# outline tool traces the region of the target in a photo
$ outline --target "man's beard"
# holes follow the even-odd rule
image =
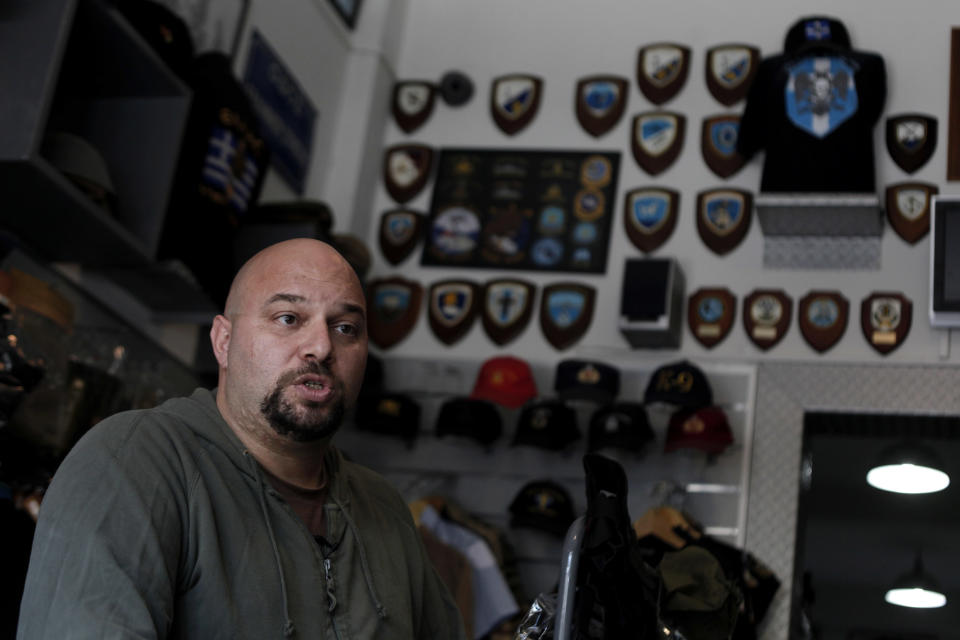
[[[282,397],[283,391],[293,379],[311,373],[329,375],[329,371],[322,365],[313,365],[283,376],[278,381],[273,391],[262,400],[260,409],[269,424],[279,435],[286,436],[297,442],[314,442],[329,438],[337,431],[342,421],[345,411],[344,403],[341,395],[332,403],[326,406],[326,415],[317,415],[321,407],[314,403],[307,403],[299,412],[293,404]]]

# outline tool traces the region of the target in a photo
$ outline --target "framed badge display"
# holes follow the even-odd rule
[[[419,283],[398,277],[375,279],[367,284],[368,330],[370,341],[382,349],[387,349],[398,343],[412,331],[419,316],[422,293],[422,288]]]
[[[906,182],[890,185],[886,189],[886,207],[887,217],[892,227],[900,237],[910,244],[914,244],[928,233],[930,229],[930,215],[933,196],[939,193],[938,187],[932,184],[920,182]]]
[[[484,268],[592,273],[605,273],[610,233],[616,207],[615,196],[619,156],[618,152],[536,151],[473,149],[442,149],[439,155],[437,176],[427,222],[421,264],[425,266],[453,266]]]
[[[543,83],[541,79],[532,75],[518,74],[512,74],[493,79],[490,94],[491,98],[490,105],[492,117],[497,126],[508,135],[514,135],[529,125],[536,115],[539,108]]]
[[[704,118],[701,130],[701,151],[705,162],[710,170],[719,177],[725,179],[735,174],[744,166],[746,159],[738,153],[736,148],[740,122],[740,116],[736,114],[722,114]]]
[[[400,204],[405,203],[417,195],[425,186],[430,176],[434,153],[432,148],[424,145],[416,144],[402,144],[389,147],[384,153],[383,173],[385,186],[391,197]]]
[[[409,80],[398,82],[394,85],[392,104],[392,114],[398,126],[406,133],[410,133],[422,126],[432,113],[435,101],[436,91],[435,85],[427,81]]]
[[[662,111],[652,111],[639,114],[634,117],[631,138],[631,149],[635,160],[642,169],[652,176],[660,174],[672,165],[679,156],[683,146],[685,135],[685,117],[678,113]]]
[[[428,296],[428,312],[429,324],[433,332],[440,341],[448,345],[452,345],[463,337],[473,325],[480,303],[480,286],[473,282],[462,280],[444,280],[430,285]]]
[[[677,95],[685,84],[689,71],[690,49],[684,45],[673,43],[657,43],[642,47],[638,53],[636,74],[639,87],[644,96],[653,104],[660,105]]]
[[[624,226],[628,237],[634,246],[646,253],[653,251],[662,245],[672,234],[675,228],[678,215],[680,196],[679,192],[663,187],[649,187],[630,190],[625,194],[624,215]]]
[[[731,106],[746,96],[759,66],[760,54],[758,48],[745,44],[724,44],[707,49],[705,69],[706,81],[709,92],[717,101],[726,106]]]
[[[541,328],[547,341],[558,350],[563,350],[576,343],[586,332],[592,320],[595,297],[595,289],[587,285],[569,282],[565,282],[544,286],[541,298],[540,317]]]
[[[599,75],[585,78],[578,81],[576,87],[575,108],[578,121],[585,131],[596,137],[603,135],[619,122],[623,114],[627,100],[628,80],[619,76]]]
[[[503,345],[512,341],[526,328],[532,316],[536,287],[533,283],[523,280],[506,278],[487,281],[482,292],[481,309],[482,325],[489,338],[496,344]]]
[[[701,288],[691,295],[688,302],[687,317],[690,330],[694,337],[706,348],[711,348],[723,340],[729,333],[733,325],[736,311],[736,297],[728,288]]]
[[[700,192],[697,197],[696,211],[697,215],[697,230],[704,244],[716,254],[723,255],[736,248],[748,232],[752,215],[752,194],[746,191],[734,189],[714,189]]]
[[[898,166],[907,173],[913,173],[927,163],[935,151],[937,138],[937,121],[934,117],[923,114],[903,114],[887,118],[886,123],[885,137],[886,145],[891,157]]]
[[[792,312],[792,300],[783,290],[759,289],[753,292],[744,299],[742,316],[744,325],[748,338],[758,347],[763,350],[768,350],[779,342],[784,336],[790,325]]]
[[[861,302],[861,324],[864,335],[868,342],[875,350],[884,355],[892,351],[902,344],[909,332],[912,319],[912,302],[900,293],[892,292],[875,292]]]
[[[816,291],[811,291],[798,301],[798,322],[801,334],[805,340],[812,348],[821,353],[825,352],[837,343],[844,334],[848,323],[849,301],[838,291]]]

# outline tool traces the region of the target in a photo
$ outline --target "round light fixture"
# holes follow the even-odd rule
[[[896,580],[892,588],[887,591],[884,598],[886,602],[899,606],[913,608],[936,608],[943,607],[946,603],[946,597],[933,577],[924,570],[919,552],[917,553],[913,569]]]
[[[884,452],[878,465],[869,470],[866,477],[868,484],[882,490],[907,494],[920,494],[941,491],[950,485],[949,475],[940,469],[940,464],[933,453],[913,443],[901,443]]]

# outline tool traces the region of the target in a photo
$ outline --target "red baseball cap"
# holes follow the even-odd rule
[[[537,397],[538,393],[530,367],[525,361],[511,356],[500,356],[489,359],[483,363],[477,376],[471,398],[488,400],[502,405],[509,408],[519,408],[529,400]]]
[[[725,413],[716,406],[702,408],[692,412],[679,411],[673,414],[670,420],[665,442],[665,451],[669,452],[679,449],[698,449],[711,454],[722,453],[733,441],[733,436]]]

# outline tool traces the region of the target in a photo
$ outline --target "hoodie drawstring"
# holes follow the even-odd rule
[[[285,621],[282,631],[285,638],[292,637],[295,631],[295,626],[290,617],[286,582],[274,531],[266,502],[264,485],[256,462],[247,450],[243,450],[243,454],[250,462],[253,473],[257,480],[261,508],[271,542],[280,581],[284,617]]]
[[[370,597],[380,619],[386,619],[387,613],[384,607],[381,603],[374,588],[373,582],[366,555],[365,549],[356,526],[350,515],[336,497],[331,494],[332,499],[340,510],[353,535],[359,550],[362,571]]]

